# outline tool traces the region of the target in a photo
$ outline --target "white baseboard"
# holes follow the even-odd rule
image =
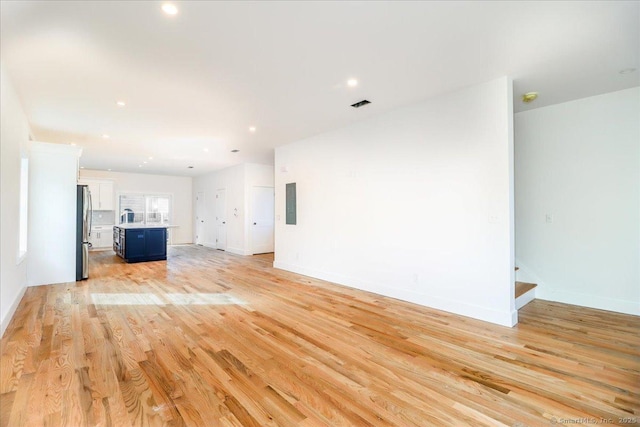
[[[540,299],[587,307],[592,308],[640,316],[640,302],[636,301],[623,300],[570,291],[554,290],[550,289],[546,286],[539,285],[537,289],[536,297]]]
[[[516,309],[518,310],[535,299],[536,295],[535,288],[518,297],[515,301],[516,305]]]
[[[231,247],[227,247],[226,251],[233,254],[245,256],[254,255],[249,251],[247,251],[243,249],[239,248]]]
[[[230,253],[243,256],[252,255],[252,253],[245,251],[240,248],[228,247],[223,251]],[[214,243],[203,243],[202,246],[207,247],[213,249],[218,249],[216,244]]]
[[[285,270],[357,289],[382,295],[440,310],[504,326],[511,327],[517,324],[517,310],[504,312],[464,303],[444,298],[436,297],[422,293],[404,289],[391,288],[380,284],[367,282],[357,279],[343,276],[332,273],[311,269],[293,264],[274,260],[274,268]]]
[[[4,318],[1,320],[0,327],[0,337],[4,336],[4,334],[14,315],[28,287],[24,286],[10,307]]]

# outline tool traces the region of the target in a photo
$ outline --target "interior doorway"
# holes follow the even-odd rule
[[[255,186],[252,188],[251,211],[251,248],[252,254],[270,253],[274,251],[274,199],[275,195],[273,187],[267,187]]]
[[[215,209],[216,231],[216,249],[222,250],[226,250],[226,240],[227,236],[226,221],[226,189],[218,189],[216,192]]]
[[[205,236],[205,208],[204,203],[205,201],[204,196],[204,192],[197,192],[195,201],[196,207],[196,230],[195,243],[198,245],[203,245]]]

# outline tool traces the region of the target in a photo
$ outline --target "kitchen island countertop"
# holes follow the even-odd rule
[[[126,223],[122,224],[117,224],[113,226],[125,229],[145,229],[166,228],[176,228],[179,226],[168,224],[170,225],[164,224],[150,224],[130,223]]]

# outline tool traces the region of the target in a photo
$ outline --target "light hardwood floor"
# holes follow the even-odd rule
[[[271,256],[240,257],[201,247],[171,247],[169,261],[126,265],[110,252],[91,253],[91,279],[83,282],[29,288],[2,341],[0,392],[2,426],[137,426],[150,425],[237,426],[272,425],[295,426],[454,426],[471,425],[544,426],[606,419],[611,424],[637,424],[640,413],[640,318],[537,300],[520,310],[520,323],[514,328],[501,327],[273,269]]]

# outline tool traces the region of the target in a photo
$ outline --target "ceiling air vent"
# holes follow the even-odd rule
[[[359,108],[366,105],[371,103],[371,102],[367,100],[364,100],[357,102],[351,105],[351,106],[355,108]]]

